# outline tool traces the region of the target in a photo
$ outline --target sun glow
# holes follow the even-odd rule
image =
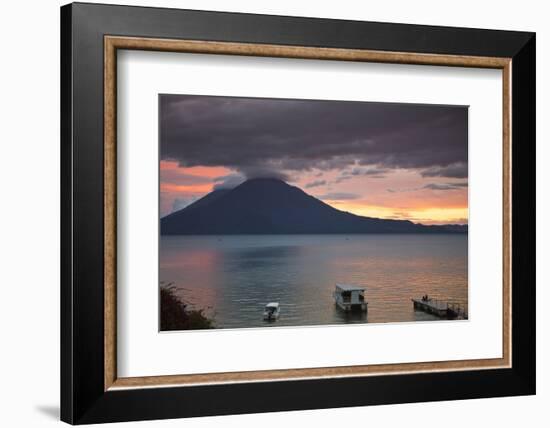
[[[329,200],[325,202],[337,209],[362,216],[388,219],[409,220],[416,223],[429,224],[466,224],[468,217],[468,207],[447,207],[443,208],[435,207],[423,207],[399,208],[384,206],[369,205],[347,201],[331,201]]]

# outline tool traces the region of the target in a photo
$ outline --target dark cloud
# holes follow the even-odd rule
[[[355,167],[350,170],[343,172],[343,175],[359,176],[362,175],[378,177],[381,177],[388,172],[389,172],[389,168],[371,167]]]
[[[325,200],[350,200],[357,199],[361,197],[361,195],[353,193],[339,192],[331,192],[333,193],[329,193],[322,195],[316,196],[319,198]]]
[[[339,183],[345,180],[352,178],[356,176],[368,176],[371,178],[384,178],[386,173],[387,173],[391,170],[388,168],[382,168],[374,166],[369,167],[354,167],[348,170],[344,170],[339,177],[334,180],[334,183]]]
[[[468,178],[468,167],[466,162],[456,162],[445,166],[434,166],[420,172],[423,177],[436,177],[459,178]]]
[[[160,95],[161,159],[178,161],[182,166],[225,166],[237,170],[248,178],[266,174],[272,178],[276,172],[285,171],[291,174],[301,171],[370,167],[364,171],[372,171],[372,176],[381,175],[385,170],[393,168],[418,168],[424,176],[466,177],[467,170],[467,107],[380,103],[241,98],[175,95]]]
[[[439,183],[429,183],[422,187],[423,189],[438,190],[453,190],[457,189],[457,186],[451,185],[453,184]]]
[[[411,192],[425,189],[443,191],[450,190],[454,190],[466,187],[468,187],[468,182],[458,182],[456,183],[429,183],[421,187],[400,189],[390,189],[392,188],[385,189],[389,192],[392,193]]]
[[[457,183],[429,183],[422,187],[423,189],[440,190],[454,190],[466,187],[468,186],[468,182],[459,182]]]
[[[247,179],[260,178],[271,178],[278,179],[286,181],[291,181],[290,176],[286,173],[272,166],[263,164],[259,163],[261,164],[251,166],[249,165],[242,165],[237,167]]]
[[[342,181],[348,180],[354,177],[350,175],[342,175],[338,177],[332,182],[336,184],[343,182]]]
[[[312,188],[322,186],[327,184],[326,180],[315,180],[315,181],[307,183],[304,187],[307,188]]]

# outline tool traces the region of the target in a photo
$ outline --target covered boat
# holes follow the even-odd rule
[[[367,312],[368,303],[365,300],[364,294],[366,290],[365,288],[347,284],[336,284],[335,290],[333,294],[335,300],[335,304],[341,309],[347,312],[356,311]]]
[[[265,306],[263,315],[263,319],[266,321],[274,321],[278,319],[280,315],[280,307],[278,302],[270,302]]]

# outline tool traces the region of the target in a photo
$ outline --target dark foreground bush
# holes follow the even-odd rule
[[[209,329],[214,328],[214,324],[212,320],[205,316],[202,309],[198,310],[194,310],[188,309],[186,304],[176,295],[176,288],[171,285],[165,285],[161,284],[160,289],[160,305],[161,331],[175,330]]]

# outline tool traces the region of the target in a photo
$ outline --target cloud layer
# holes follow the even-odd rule
[[[177,161],[183,167],[204,166],[223,166],[237,171],[247,178],[263,176],[286,179],[301,171],[328,170],[351,168],[349,173],[383,177],[390,169],[417,169],[425,177],[467,178],[467,107],[429,105],[243,98],[175,95],[160,95],[160,119],[161,159]]]

